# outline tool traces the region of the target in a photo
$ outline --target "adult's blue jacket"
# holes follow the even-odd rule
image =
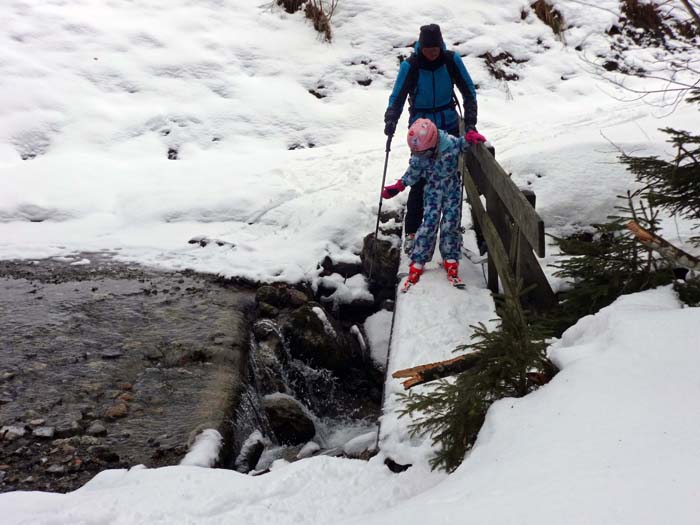
[[[440,130],[456,131],[459,125],[453,92],[454,84],[459,90],[463,98],[465,129],[476,128],[477,118],[477,102],[474,84],[459,54],[446,50],[444,44],[439,57],[433,61],[427,60],[421,53],[420,46],[417,42],[413,54],[401,63],[398,76],[389,99],[389,105],[385,115],[385,121],[398,121],[408,96],[409,104],[409,127],[417,118],[427,118],[433,121]]]

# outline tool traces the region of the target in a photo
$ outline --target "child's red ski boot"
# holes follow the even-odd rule
[[[424,268],[418,268],[412,262],[409,267],[409,274],[401,290],[402,294],[406,292],[414,285],[419,281],[420,277],[424,271]]]
[[[446,261],[444,263],[444,267],[447,273],[447,277],[450,284],[455,287],[463,290],[466,286],[458,276],[458,269],[459,265],[457,261],[452,262]]]

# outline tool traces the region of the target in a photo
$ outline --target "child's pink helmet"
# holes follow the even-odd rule
[[[427,150],[436,146],[438,139],[438,130],[434,123],[428,119],[423,118],[419,118],[409,128],[407,139],[408,144],[411,151],[418,152]]]

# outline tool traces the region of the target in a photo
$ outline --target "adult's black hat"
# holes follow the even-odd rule
[[[420,43],[421,48],[436,47],[442,47],[443,43],[443,39],[439,25],[435,24],[428,24],[430,25],[425,25],[420,28],[419,45]]]

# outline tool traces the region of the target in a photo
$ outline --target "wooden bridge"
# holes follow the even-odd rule
[[[454,347],[468,342],[473,332],[472,326],[478,323],[487,323],[497,315],[492,294],[502,292],[512,297],[524,290],[520,298],[525,310],[543,312],[556,306],[557,300],[537,259],[545,254],[544,223],[535,210],[535,196],[533,192],[520,190],[496,160],[493,151],[479,143],[461,156],[459,167],[467,197],[472,210],[474,226],[479,227],[488,248],[488,267],[487,290],[476,272],[479,265],[463,265],[459,271],[468,288],[466,293],[457,291],[449,286],[439,268],[428,268],[421,280],[421,285],[407,294],[398,294],[392,324],[382,414],[377,439],[378,446],[387,459],[401,466],[423,462],[430,447],[429,437],[419,438],[410,435],[411,417],[401,417],[402,392],[440,378],[460,372],[471,366],[473,356],[465,355],[454,358]],[[401,267],[407,267],[409,260],[402,254]],[[430,301],[431,295],[439,295],[440,301]]]

